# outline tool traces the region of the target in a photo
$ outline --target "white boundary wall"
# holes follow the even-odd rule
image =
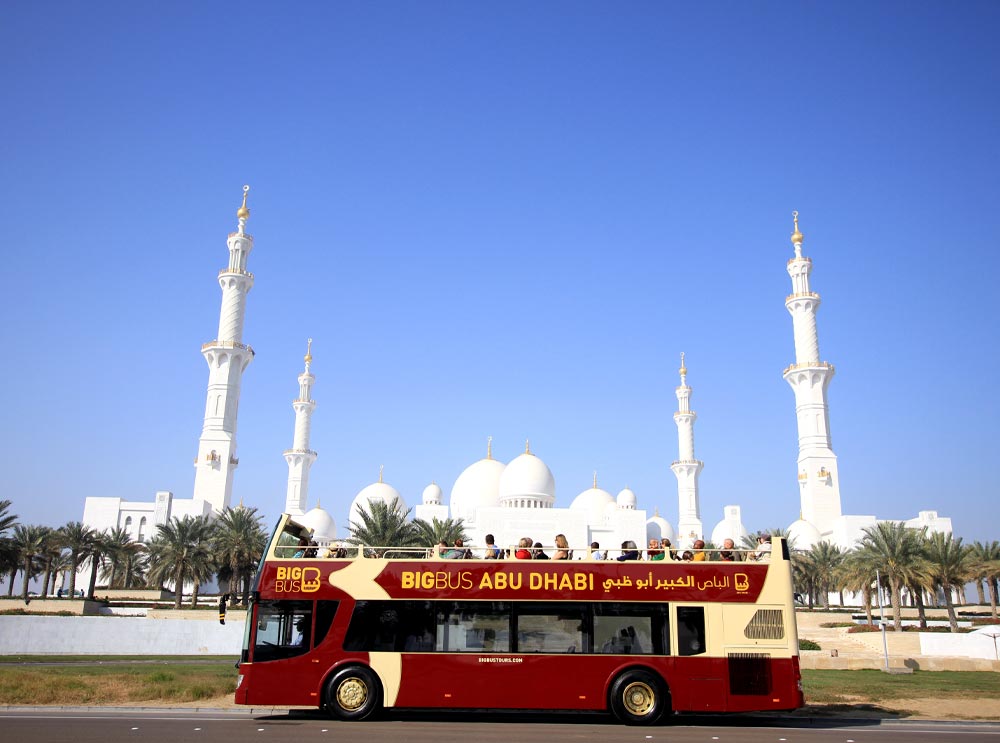
[[[997,648],[1000,648],[1000,637],[997,644],[994,643],[994,638],[983,632],[964,633],[966,634],[920,633],[920,653],[927,656],[949,656],[993,660],[997,659]],[[999,626],[989,632],[1000,632]]]
[[[246,616],[228,616],[224,626],[216,621],[134,617],[94,617],[12,616],[0,616],[0,654],[157,655],[240,655]]]

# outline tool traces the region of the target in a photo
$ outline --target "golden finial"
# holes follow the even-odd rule
[[[492,436],[488,436],[488,440],[487,457],[488,460],[492,460]]]
[[[379,478],[378,482],[383,484],[383,475],[384,465],[380,465],[379,474]]]
[[[525,453],[526,454],[531,454],[530,447],[530,440],[526,438]]]
[[[805,236],[799,231],[798,218],[798,212],[793,210],[793,215],[794,231],[791,236],[791,242],[794,244],[801,245]]]
[[[685,353],[681,351],[680,357],[681,355],[681,367],[680,365],[679,373],[682,377],[686,375],[687,371],[685,363]]]
[[[311,352],[311,345],[314,339],[310,338],[307,341],[307,352],[304,358],[305,363],[311,363],[312,359]]]
[[[658,511],[658,506],[654,506],[654,517],[658,517],[659,516]]]
[[[242,205],[237,212],[237,217],[240,219],[248,219],[250,215],[250,211],[247,206],[247,196],[250,188],[249,185],[244,185],[243,190],[243,200]]]
[[[597,474],[596,469],[593,473],[593,488],[597,490]]]

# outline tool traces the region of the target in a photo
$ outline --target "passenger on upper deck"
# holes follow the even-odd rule
[[[595,560],[605,560],[605,555],[600,549],[599,542],[595,541],[590,544],[590,559]]]
[[[723,549],[719,553],[719,559],[723,561],[729,561],[733,562],[742,560],[740,553],[734,551],[735,547],[734,541],[730,538],[725,538],[723,545]]]
[[[493,534],[485,535],[486,550],[485,559],[503,559],[503,551],[495,545],[495,538]]]
[[[442,557],[446,559],[463,559],[471,557],[471,552],[464,547],[464,541],[460,538],[455,540],[453,548],[449,549],[442,554]]]
[[[540,559],[547,560],[551,558],[544,551],[543,546],[541,542],[534,542],[533,559],[538,560]]]
[[[571,554],[568,548],[567,538],[562,533],[555,536],[555,543],[556,549],[552,556],[552,560],[564,560],[571,559]]]
[[[770,534],[759,536],[758,541],[759,546],[753,558],[757,561],[769,561],[772,547]]]
[[[651,561],[664,559],[663,557],[663,553],[659,548],[659,540],[652,538],[648,540],[647,560]]]
[[[297,547],[292,556],[294,558],[301,558],[307,556],[307,552],[310,542],[309,538],[302,536],[298,541]]]
[[[615,559],[618,561],[628,561],[639,560],[639,551],[634,541],[630,540],[623,541],[621,548],[623,553]]]
[[[694,550],[693,561],[706,561],[708,557],[705,551],[705,542],[699,538],[693,544]]]
[[[532,540],[528,537],[524,537],[519,540],[517,551],[515,553],[515,559],[532,559],[532,554],[531,550],[532,544]]]

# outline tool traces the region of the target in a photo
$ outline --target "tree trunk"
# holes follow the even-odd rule
[[[45,565],[44,577],[41,595],[43,598],[47,598],[49,594],[51,571],[52,560],[47,558]]]
[[[926,609],[923,598],[923,591],[918,586],[912,592],[917,608],[919,620],[919,625],[921,629],[927,629],[927,624]]]
[[[990,598],[991,614],[994,619],[998,619],[998,581],[994,578],[990,578],[987,582]]]
[[[71,598],[75,597],[75,587],[77,572],[79,565],[79,558],[78,554],[74,552],[71,557],[70,577],[69,584],[69,594]]]
[[[890,601],[893,613],[893,624],[896,631],[901,633],[902,629],[901,594],[901,587],[898,578],[894,577],[890,577]]]
[[[96,586],[97,574],[99,566],[99,558],[95,555],[91,557],[92,566],[90,579],[88,584],[87,599],[94,600],[94,593]]]
[[[9,582],[8,588],[8,592],[7,596],[12,598],[13,594],[13,590],[18,569],[16,566],[11,572]]]
[[[180,565],[175,571],[175,584],[174,588],[175,596],[175,601],[174,606],[175,610],[180,610],[182,605],[183,585],[183,569]]]
[[[28,588],[31,572],[31,557],[28,557],[25,561],[23,567],[23,576],[22,599],[27,604],[28,598]]]
[[[952,634],[958,631],[957,619],[952,598],[952,593],[950,584],[944,582],[942,586],[945,598],[949,623]]]
[[[200,586],[199,581],[195,580],[193,583],[193,588],[191,596],[191,608],[193,609],[197,608],[198,597]]]
[[[975,585],[977,593],[978,605],[983,606],[986,602],[983,581],[978,579],[975,581]]]
[[[867,585],[862,586],[862,598],[868,625],[873,625],[871,594],[871,588]]]
[[[839,604],[838,604],[842,609],[845,605],[844,592],[841,588],[838,593],[839,593]]]

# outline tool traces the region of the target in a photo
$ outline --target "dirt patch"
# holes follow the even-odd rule
[[[971,699],[939,698],[921,698],[888,700],[875,704],[856,698],[845,696],[845,701],[840,703],[820,704],[810,704],[792,714],[798,717],[832,717],[874,719],[960,720],[993,721],[1000,721],[1000,700],[991,698]]]

